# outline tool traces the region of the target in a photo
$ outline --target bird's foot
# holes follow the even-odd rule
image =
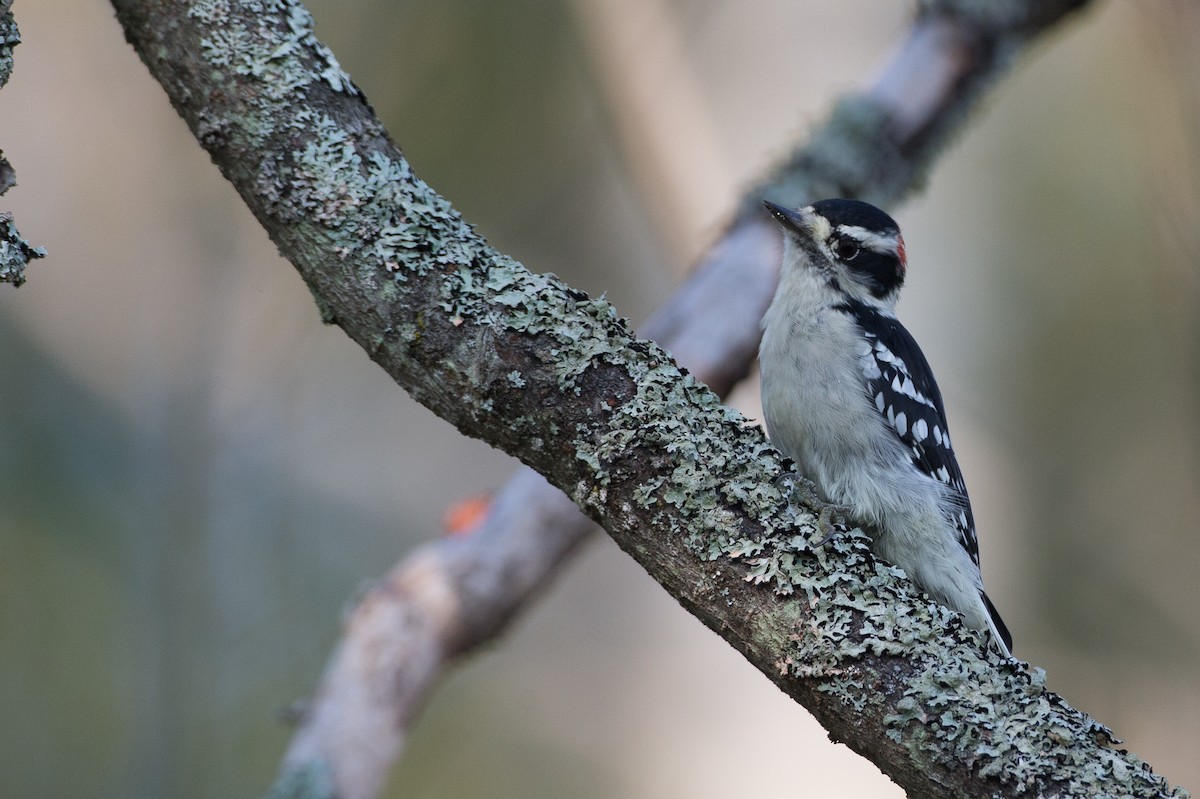
[[[847,506],[828,503],[824,503],[818,513],[817,528],[822,537],[813,546],[818,549],[826,544],[839,532],[845,532],[849,529],[851,509]]]
[[[818,494],[815,485],[808,479],[794,472],[784,470],[771,481],[777,485],[788,483],[791,495],[803,504],[817,513],[817,528],[821,538],[814,544],[814,548],[822,547],[830,541],[836,533],[848,530],[851,523],[851,507],[830,503]]]

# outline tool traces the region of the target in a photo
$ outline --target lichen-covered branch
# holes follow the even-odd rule
[[[0,283],[10,283],[19,287],[25,280],[24,271],[30,260],[45,257],[43,248],[32,246],[20,236],[10,212],[0,212]],[[11,10],[11,0],[0,0],[0,88],[6,84],[11,75],[13,66],[13,48],[20,43],[20,35]],[[15,172],[0,150],[0,196],[15,184]]]
[[[20,43],[20,35],[11,11],[12,0],[0,0],[0,87],[4,86],[11,76],[13,67],[13,48]]]
[[[371,797],[378,793],[418,714],[440,677],[460,656],[497,637],[547,584],[596,526],[562,493],[529,468],[522,468],[494,495],[487,514],[468,536],[434,539],[407,556],[362,597],[346,620],[342,638],[301,720],[287,752],[279,785],[310,784],[313,773],[325,773],[329,797]],[[758,338],[759,321],[774,284],[777,230],[748,221],[730,232],[684,285],[644,324],[642,332],[662,344],[678,361],[720,395],[726,394],[745,373]]]
[[[814,522],[808,510],[790,505],[771,481],[783,465],[757,429],[676,365],[660,346],[635,338],[607,303],[588,298],[551,276],[533,274],[483,241],[449,204],[415,175],[329,52],[314,38],[308,13],[293,0],[113,0],[128,37],[195,134],[311,288],[327,319],[338,324],[415,397],[465,432],[516,455],[569,495],[674,596],[818,718],[835,737],[870,758],[904,787],[922,796],[1112,794],[1166,797],[1172,790],[1137,758],[1115,749],[1107,731],[1045,690],[1039,673],[990,658],[952,613],[923,599],[891,568],[872,559],[862,536],[848,535],[815,552],[808,544]],[[886,123],[886,100],[881,98],[857,104],[851,119]],[[280,789],[304,792],[331,778],[318,764]],[[1059,3],[1059,15],[1077,4]]]

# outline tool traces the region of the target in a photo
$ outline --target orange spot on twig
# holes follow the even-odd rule
[[[490,494],[477,494],[460,499],[448,506],[443,515],[442,521],[443,535],[458,537],[471,535],[485,518],[490,507],[491,499]]]

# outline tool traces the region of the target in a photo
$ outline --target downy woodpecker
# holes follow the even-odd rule
[[[895,306],[906,272],[905,245],[896,222],[879,208],[857,200],[827,199],[795,211],[767,201],[764,205],[784,229],[783,263],[778,287],[764,319],[760,358],[763,414],[772,440],[828,501],[846,507],[852,519],[871,536],[876,554],[901,568],[934,599],[961,613],[970,627],[987,632],[1006,656],[1011,652],[1011,636],[983,589],[973,516],[963,478],[951,446],[942,398],[930,368],[917,343],[895,316]]]

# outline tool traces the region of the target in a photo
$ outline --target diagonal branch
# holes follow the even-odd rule
[[[442,538],[429,542],[407,556],[361,598],[345,622],[343,636],[302,719],[285,758],[280,787],[316,771],[328,771],[331,797],[370,797],[378,794],[426,698],[458,657],[496,638],[550,581],[596,527],[563,493],[524,466],[497,492],[483,521],[466,537]],[[774,284],[776,232],[751,222],[730,232],[705,263],[644,326],[643,332],[663,344],[702,381],[723,396],[744,376],[758,340],[758,322]]]
[[[313,36],[310,16],[293,0],[113,0],[127,36],[213,159],[310,286],[327,320],[337,323],[412,395],[464,431],[517,456],[570,496],[674,596],[818,718],[833,736],[870,758],[902,786],[922,796],[1115,794],[1165,797],[1172,790],[1136,758],[1113,748],[1107,731],[1045,690],[1039,674],[989,657],[952,613],[919,597],[895,570],[872,559],[862,537],[848,535],[822,550],[808,548],[812,514],[789,503],[770,482],[782,465],[759,431],[679,368],[659,346],[634,338],[607,303],[590,299],[551,276],[536,275],[487,245],[446,202],[416,176],[329,52]],[[834,120],[858,134],[851,148],[820,139],[796,167],[810,163],[822,189],[871,185],[871,165],[906,163],[911,178],[921,173],[940,134],[937,126],[913,130],[909,153],[892,139],[887,94],[842,104]],[[1047,23],[1078,3],[1011,4],[983,14],[992,40],[972,32],[963,41],[967,50],[991,40],[982,70],[957,84],[969,97],[1048,8]],[[316,763],[279,790],[334,789],[327,764]],[[965,17],[939,6],[925,12],[935,24],[952,29]],[[850,157],[879,149],[881,160]]]

